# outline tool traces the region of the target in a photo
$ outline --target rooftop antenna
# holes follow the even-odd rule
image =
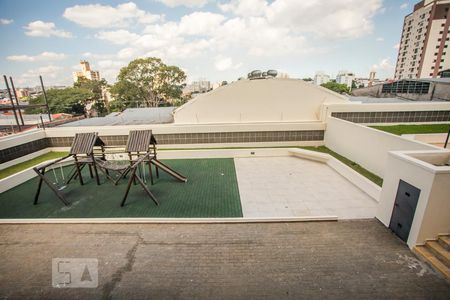
[[[19,131],[21,131],[21,127],[17,116],[15,107],[14,102],[12,98],[12,97],[8,82],[6,75],[3,75],[5,83],[8,93],[12,108],[16,122],[16,123],[18,127]]]
[[[52,121],[51,116],[50,110],[49,108],[48,101],[46,93],[43,82],[42,77],[40,74],[39,77],[41,85],[42,90],[44,97],[45,103],[47,110],[49,121],[50,122]]]
[[[18,112],[22,125],[25,125],[23,117],[21,111],[19,102],[16,91],[12,77],[10,75],[9,79],[10,79],[11,86],[14,96],[18,110]]]

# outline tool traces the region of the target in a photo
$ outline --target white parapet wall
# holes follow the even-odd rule
[[[384,177],[386,168],[387,155],[389,151],[402,150],[436,150],[440,149],[434,146],[406,138],[340,119],[333,117],[327,117],[327,127],[325,133],[325,146],[359,164],[380,177]]]
[[[411,228],[407,241],[408,246],[411,248],[419,244],[424,244],[427,239],[434,239],[440,234],[450,234],[450,152],[427,150],[429,151],[395,151],[389,152],[387,164],[387,168],[376,217],[389,228],[391,218],[393,211],[400,179],[421,190],[415,211]]]
[[[32,130],[0,138],[0,150],[1,150],[13,147],[19,145],[35,141],[46,137],[46,133],[45,131],[40,129],[35,129],[37,130]]]
[[[250,132],[273,131],[282,131],[325,130],[325,123],[318,121],[312,121],[310,122],[267,122],[240,124],[236,123],[222,124],[191,124],[187,125],[169,124],[128,125],[112,126],[88,126],[66,127],[56,127],[46,129],[45,133],[46,137],[69,137],[81,132],[98,132],[100,136],[124,135],[128,135],[130,130],[141,130],[148,129],[152,130],[154,134],[171,134],[194,133],[232,132]]]
[[[450,102],[412,102],[400,103],[366,103],[362,104],[358,102],[346,103],[335,103],[323,104],[321,115],[321,120],[324,120],[334,112],[394,112],[417,111],[446,111],[450,110]]]

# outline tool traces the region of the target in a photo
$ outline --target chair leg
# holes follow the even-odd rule
[[[66,206],[70,206],[70,203],[66,201],[64,197],[53,185],[44,175],[39,172],[37,172],[41,180],[47,184],[47,185]],[[38,196],[37,194],[36,196]],[[36,199],[35,200],[36,202]]]
[[[41,189],[43,180],[41,176],[39,180],[38,186],[37,193],[36,191],[34,202],[34,203],[32,204],[37,205],[39,196]],[[43,177],[45,173],[45,168],[42,169],[42,173],[38,170],[35,167],[34,171],[38,173],[42,174]]]
[[[89,164],[88,165],[90,176],[92,179],[93,177],[92,166]]]
[[[75,160],[75,164],[77,172],[78,178],[79,176],[80,185],[84,185],[83,179],[81,174],[81,170],[78,162],[76,161]]]
[[[130,189],[132,184],[135,177],[135,174],[136,170],[135,168],[130,176],[130,178],[128,182],[126,191],[122,201],[121,204],[122,208],[124,206]]]
[[[149,174],[151,185],[152,185],[154,184],[153,179],[152,169],[152,165],[150,161],[150,159],[148,162]]]
[[[69,178],[66,183],[67,184],[69,184],[71,180],[76,179],[78,177],[78,173],[76,167],[74,167],[72,171],[74,172],[69,176]],[[84,170],[83,169],[85,166],[86,165],[82,165],[80,169],[80,170]]]
[[[94,171],[97,184],[98,185],[100,185],[100,182],[98,173],[95,162],[94,161],[92,168],[93,166]]]
[[[160,205],[159,204],[154,195],[150,192],[145,184],[140,177],[136,177],[137,180],[140,184],[151,199],[153,200],[156,205]]]

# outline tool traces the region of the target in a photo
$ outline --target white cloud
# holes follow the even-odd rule
[[[400,44],[398,43],[392,47],[397,50],[400,48]]]
[[[59,74],[59,73],[62,69],[61,67],[52,65],[47,65],[49,66],[40,67],[36,69],[31,69],[25,72],[22,76],[24,78],[32,78],[37,77],[40,75],[44,76],[42,77],[57,78]]]
[[[136,4],[132,2],[120,4],[115,7],[107,5],[95,4],[81,5],[77,5],[65,9],[63,16],[68,19],[82,26],[90,28],[126,27],[132,22],[134,21],[145,24],[153,23],[162,19],[161,15],[152,14],[138,8]]]
[[[57,29],[54,23],[50,22],[44,22],[39,20],[30,23],[26,26],[23,28],[27,30],[25,33],[26,35],[36,37],[47,37],[54,36],[66,38],[71,38],[72,34],[69,32],[63,30]]]
[[[224,15],[207,12],[196,12],[182,17],[178,27],[180,34],[195,35],[210,35],[214,34],[220,25],[225,19]]]
[[[5,19],[1,18],[0,21],[0,25],[8,25],[14,22],[13,21],[12,19]]]
[[[382,59],[381,59],[379,63],[372,65],[371,70],[371,71],[375,71],[379,73],[380,73],[380,78],[386,77],[387,78],[392,77],[393,74],[395,69],[395,65],[392,61],[390,57]]]
[[[322,37],[332,38],[357,38],[372,32],[373,28],[373,16],[382,9],[382,0],[367,0],[363,1],[357,0],[348,0],[344,1],[340,0],[316,1],[280,0],[276,0],[267,7],[266,15],[271,25],[275,25],[288,27],[294,32],[308,32],[313,33]]]
[[[139,38],[139,34],[132,33],[126,30],[120,29],[121,30],[111,31],[101,31],[94,36],[99,39],[104,40],[117,44],[121,45],[122,44],[127,44]]]
[[[408,3],[404,3],[400,5],[400,9],[404,10],[404,9],[408,8]]]
[[[382,37],[378,37],[377,36],[376,41],[381,42],[385,41],[384,40],[384,38]]]
[[[183,6],[192,7],[201,7],[205,5],[208,1],[209,0],[155,0],[159,2],[160,2],[169,7]]]
[[[228,57],[225,57],[221,55],[220,55],[215,58],[214,67],[219,71],[225,71],[231,69],[237,69],[242,66],[242,63],[234,64],[232,58]]]
[[[267,1],[263,0],[233,0],[228,3],[219,4],[219,8],[223,11],[232,13],[236,15],[249,17],[250,16],[261,16],[266,12],[268,5]]]
[[[62,60],[66,58],[66,55],[63,53],[47,52],[43,52],[41,53],[33,56],[25,55],[16,55],[8,56],[7,59],[12,61],[25,62],[47,61]]]

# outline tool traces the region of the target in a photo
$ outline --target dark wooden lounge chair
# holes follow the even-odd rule
[[[94,171],[97,184],[99,185],[100,183],[96,165],[96,160],[94,157],[94,146],[99,146],[103,147],[104,145],[103,141],[98,137],[98,133],[95,132],[91,133],[77,133],[74,138],[68,155],[42,166],[33,168],[40,178],[39,180],[38,187],[34,201],[35,206],[37,204],[43,182],[49,187],[66,206],[70,205],[61,192],[60,189],[56,188],[52,183],[45,175],[46,170],[53,169],[57,163],[61,164],[65,160],[72,157],[74,160],[74,169],[68,179],[64,184],[68,184],[73,178],[78,177],[81,185],[85,184],[84,183],[81,171],[87,164],[92,178],[93,177],[92,168]]]
[[[110,180],[111,180],[117,185],[120,180],[129,174],[130,176],[125,194],[120,206],[124,206],[130,189],[132,184],[136,182],[140,184],[152,200],[158,205],[157,201],[153,194],[149,191],[142,178],[144,174],[139,166],[147,165],[148,167],[151,184],[153,184],[153,178],[152,165],[154,165],[156,170],[156,176],[159,177],[159,168],[183,182],[187,181],[186,177],[183,176],[157,160],[156,147],[156,141],[151,130],[132,130],[129,134],[126,146],[124,151],[128,154],[129,162],[128,166],[117,162],[97,159],[97,164],[105,173]],[[106,173],[110,171],[119,173],[119,177],[115,178]]]

